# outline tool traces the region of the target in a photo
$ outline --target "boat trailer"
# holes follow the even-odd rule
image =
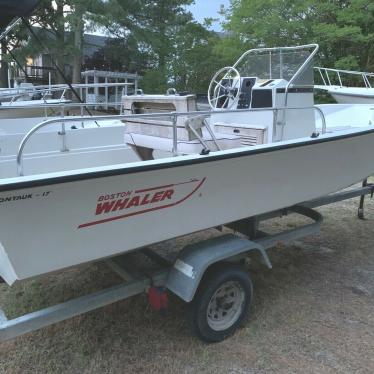
[[[358,217],[364,219],[364,200],[366,195],[374,195],[374,185],[365,180],[362,187],[343,191],[287,208],[262,215],[245,219],[225,225],[234,232],[186,246],[179,252],[176,260],[172,262],[148,248],[140,249],[141,253],[154,262],[159,267],[151,274],[142,274],[139,269],[129,266],[127,259],[131,253],[118,256],[104,261],[108,266],[123,279],[122,283],[100,291],[80,297],[9,320],[6,317],[4,312],[0,308],[0,343],[16,337],[133,296],[148,292],[150,303],[157,309],[162,309],[166,290],[171,291],[187,303],[188,321],[193,332],[203,340],[209,342],[221,341],[233,333],[236,329],[247,317],[252,297],[252,283],[248,273],[242,264],[250,253],[258,253],[265,266],[271,269],[272,265],[267,253],[268,249],[280,243],[285,243],[319,232],[324,217],[313,208],[353,198],[360,197]],[[272,218],[285,216],[294,213],[312,219],[312,223],[271,235],[259,230],[259,223]]]

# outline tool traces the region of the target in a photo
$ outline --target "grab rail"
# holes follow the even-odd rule
[[[47,96],[52,95],[52,93],[61,92],[61,94],[58,94],[59,98],[53,100],[68,101],[64,98],[66,94],[71,88],[79,90],[80,98],[86,97],[83,103],[78,103],[82,108],[90,106],[97,107],[104,107],[107,111],[109,107],[118,108],[121,110],[122,102],[117,102],[118,98],[118,90],[122,88],[122,96],[127,95],[127,88],[134,85],[134,83],[106,83],[74,84],[70,87],[66,84],[35,86],[27,87],[11,88],[6,90],[6,94],[3,95],[0,89],[0,98],[9,100],[8,102],[9,106],[5,105],[4,108],[0,106],[0,110],[2,109],[13,109],[12,105],[17,99],[26,95],[30,96],[30,100],[33,95],[40,95],[40,99],[44,101],[44,104],[37,104],[33,103],[28,105],[17,105],[15,109],[26,109],[31,107],[35,108],[52,107],[52,104],[48,104],[47,100]],[[90,95],[90,91],[95,90],[95,100],[89,104],[87,101],[88,95]],[[115,88],[114,101],[112,101],[108,89]],[[98,89],[103,88],[105,89],[105,95],[98,95]],[[96,100],[99,96],[103,100]],[[47,112],[45,112],[45,117],[47,117]],[[67,106],[71,107],[72,103]]]
[[[71,90],[70,86],[66,84],[58,84],[54,85],[42,85],[19,87],[11,88],[7,88],[6,91],[11,95],[12,91],[14,91],[14,94],[25,93],[32,93],[39,92],[39,93],[51,91],[52,92],[66,90]],[[75,89],[88,88],[102,88],[109,87],[107,88],[118,87],[133,86],[135,83],[123,83],[119,82],[117,83],[88,83],[72,84],[71,87]]]
[[[331,73],[335,73],[338,79],[341,88],[343,86],[342,77],[343,74],[346,75],[361,76],[362,79],[366,88],[372,88],[369,78],[374,78],[374,73],[354,71],[339,69],[328,68],[320,67],[314,67],[314,69],[318,71],[321,77],[324,86],[332,86],[331,80],[329,75],[329,71]]]
[[[68,108],[75,108],[101,106],[106,103],[80,103],[71,101],[65,98],[64,101],[59,101],[60,99],[52,99],[58,101],[57,102],[52,103],[48,103],[45,99],[43,103],[27,105],[17,105],[13,106],[9,105],[9,106],[4,105],[3,108],[0,104],[0,111],[3,110],[29,109],[31,108],[35,109],[54,108],[64,109]],[[122,104],[122,102],[109,102],[109,104],[114,105],[118,105],[118,106]],[[7,102],[3,104],[9,104]]]
[[[313,54],[317,53],[319,46],[318,44],[314,43],[310,44],[297,46],[285,47],[279,47],[259,48],[251,49],[245,52],[237,61],[233,66],[236,67],[244,58],[250,54],[256,53],[259,52],[277,52],[297,50],[308,49],[314,48],[313,49],[312,55]],[[298,70],[294,75],[294,76],[298,74]]]
[[[33,127],[24,137],[21,142],[18,151],[16,159],[17,163],[17,172],[19,176],[23,176],[23,151],[28,141],[34,133],[43,128],[52,124],[64,122],[64,126],[68,122],[82,122],[106,120],[125,120],[131,118],[163,118],[168,117],[172,119],[173,135],[173,147],[172,152],[174,156],[178,156],[177,127],[177,121],[178,117],[183,116],[203,115],[210,116],[215,113],[211,111],[195,111],[193,112],[179,112],[161,113],[141,114],[113,115],[91,116],[79,116],[65,117],[62,119],[52,119],[46,120]],[[237,109],[235,110],[223,110],[219,112],[220,114],[225,113],[234,113],[253,112],[270,111],[274,113],[274,121],[273,126],[276,125],[277,112],[280,110],[303,110],[312,109],[316,110],[320,113],[322,120],[322,134],[326,133],[326,120],[323,112],[318,106],[313,106],[311,107],[267,108]]]
[[[325,115],[321,108],[320,108],[316,106],[314,106],[314,108],[319,114],[321,118],[322,122],[322,134],[325,134],[327,132],[327,128]]]

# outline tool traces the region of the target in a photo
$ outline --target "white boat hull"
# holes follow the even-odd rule
[[[44,176],[36,177],[14,178],[0,184],[0,260],[0,275],[8,283],[86,262],[115,255],[179,236],[289,206],[334,192],[361,180],[374,172],[373,154],[374,130],[358,131],[354,136],[341,132],[339,136],[325,135],[325,139],[304,139],[294,142],[217,152],[207,156],[186,156],[98,169],[87,174],[69,173],[57,173],[48,179]]]
[[[374,88],[349,87],[336,87],[327,91],[330,93],[330,94],[338,103],[343,104],[374,104]]]
[[[55,116],[60,114],[60,109],[55,105],[62,104],[66,104],[70,102],[69,100],[50,99],[46,100],[31,100],[25,101],[7,102],[0,104],[0,119],[28,118],[36,117]],[[50,108],[48,108],[48,105],[54,105]]]

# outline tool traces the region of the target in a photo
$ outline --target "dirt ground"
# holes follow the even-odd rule
[[[270,271],[256,261],[250,266],[255,292],[250,321],[232,337],[220,344],[208,345],[191,336],[184,319],[184,304],[172,296],[170,310],[164,316],[149,309],[145,296],[138,296],[52,326],[0,345],[0,373],[220,373],[374,373],[374,201],[367,200],[365,221],[357,220],[357,199],[318,209],[326,216],[321,234],[305,238],[287,246],[279,246],[269,251],[274,268]],[[11,288],[0,285],[0,303],[11,316],[51,304],[113,284],[119,280],[105,266],[92,264],[35,280],[22,282]],[[166,244],[171,247],[216,234],[211,231]],[[273,221],[272,227],[277,229],[278,223]]]

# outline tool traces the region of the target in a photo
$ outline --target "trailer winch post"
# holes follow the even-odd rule
[[[364,195],[361,195],[360,200],[358,211],[358,217],[359,219],[364,220],[365,218],[364,206],[365,200],[366,195],[362,194]],[[370,183],[368,183],[368,179],[365,179],[362,183],[362,188],[371,188],[371,192],[370,194],[372,199],[374,192],[374,184]]]

